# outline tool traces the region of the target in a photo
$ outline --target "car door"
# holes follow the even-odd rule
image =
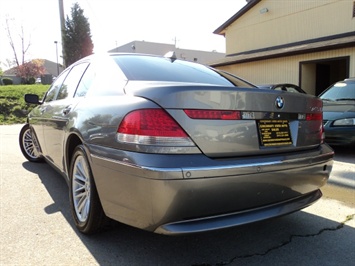
[[[46,106],[46,113],[47,121],[43,125],[43,131],[45,138],[45,146],[47,157],[59,170],[63,171],[64,167],[63,163],[64,161],[63,157],[65,148],[64,147],[64,142],[70,120],[72,110],[81,98],[74,98],[74,94],[79,82],[89,63],[85,62],[76,65],[71,68],[69,73],[65,77],[59,89],[54,101],[48,102]]]
[[[41,150],[43,155],[47,157],[46,145],[45,144],[46,140],[46,136],[45,136],[43,131],[44,125],[49,124],[50,120],[47,113],[50,109],[53,101],[55,101],[56,97],[61,86],[69,71],[65,69],[61,74],[52,84],[46,93],[42,101],[42,104],[35,108],[34,108],[29,117],[30,124],[35,135],[37,139]]]

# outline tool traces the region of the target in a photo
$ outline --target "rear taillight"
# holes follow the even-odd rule
[[[130,112],[126,115],[119,126],[116,137],[117,140],[122,143],[126,143],[147,145],[166,146],[195,146],[194,144],[188,136],[171,116],[162,109],[141,109]]]
[[[309,113],[307,114],[306,115],[306,121],[310,121],[317,120],[321,121],[323,120],[323,116],[322,113]]]
[[[324,143],[325,136],[323,120],[323,113],[307,113],[305,119],[307,121],[318,121],[319,123],[319,133],[320,143]]]
[[[240,111],[228,110],[213,110],[193,109],[185,109],[184,111],[189,118],[194,119],[203,119],[224,120],[240,120],[241,118],[241,113]]]

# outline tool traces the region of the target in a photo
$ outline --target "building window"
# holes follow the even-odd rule
[[[199,60],[196,58],[194,58],[193,61],[196,62]]]
[[[353,14],[352,15],[354,19],[355,15],[355,0],[353,3],[353,13],[352,11]]]

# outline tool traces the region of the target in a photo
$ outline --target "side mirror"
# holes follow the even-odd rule
[[[42,103],[39,100],[39,96],[35,94],[25,94],[24,99],[25,97],[25,102],[28,103],[32,104],[36,104],[38,105]]]

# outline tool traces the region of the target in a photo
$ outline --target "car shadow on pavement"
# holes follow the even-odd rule
[[[333,148],[335,153],[334,160],[338,163],[333,165],[332,173],[331,174],[328,183],[341,187],[351,189],[355,189],[355,147],[334,146]]]
[[[73,230],[95,259],[98,265],[240,265],[261,265],[288,265],[291,260],[293,265],[313,265],[317,262],[323,265],[339,265],[339,258],[345,258],[354,261],[355,255],[344,250],[344,246],[354,247],[355,229],[345,224],[302,211],[282,217],[252,224],[228,229],[190,235],[174,236],[159,235],[134,228],[114,221],[101,232],[90,236],[83,235],[76,230],[69,210],[68,193],[68,187],[64,179],[47,164],[37,164],[25,162],[22,167],[38,175],[49,194],[53,200],[53,204],[43,207],[48,215],[60,211]]]
[[[355,164],[355,146],[332,146],[333,149],[335,154],[335,160],[339,161],[339,162]]]

